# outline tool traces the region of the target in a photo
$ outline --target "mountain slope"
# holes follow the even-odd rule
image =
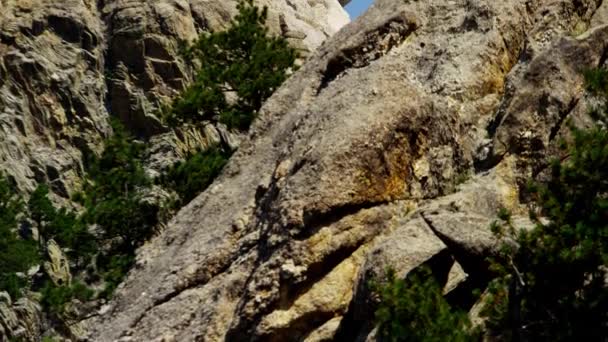
[[[38,184],[48,184],[52,190],[51,198],[57,204],[73,207],[69,197],[82,189],[84,162],[88,154],[101,151],[105,139],[112,135],[109,118],[119,118],[140,141],[145,141],[150,152],[146,168],[152,175],[161,168],[172,164],[179,156],[177,151],[186,153],[219,140],[227,140],[230,147],[237,144],[224,128],[206,124],[203,128],[177,134],[159,121],[159,109],[190,83],[193,75],[192,65],[179,54],[179,48],[202,33],[225,29],[236,12],[237,1],[179,0],[0,0],[0,175],[16,185],[25,201]],[[255,4],[269,6],[269,28],[272,34],[282,35],[304,55],[313,51],[327,38],[348,22],[348,16],[336,0],[305,1],[261,0]],[[48,320],[40,306],[40,295],[33,292],[18,300],[1,291],[0,296],[0,341],[18,339],[37,342],[43,333],[53,334],[60,324]],[[50,254],[52,263],[70,279],[70,263],[55,242],[47,247],[38,234],[43,227],[24,219],[20,230],[39,240],[41,254]],[[20,276],[29,280],[35,277],[38,291],[46,268],[41,265]],[[65,336],[79,336],[82,332],[79,326],[70,320],[69,327],[58,332]],[[95,309],[96,302],[79,306],[79,317]]]
[[[167,131],[156,115],[160,104],[169,100],[189,82],[192,72],[177,52],[182,41],[192,41],[200,32],[224,29],[234,14],[237,1],[169,0],[104,0],[100,1],[2,0],[0,4],[0,169],[13,177],[22,189],[30,191],[40,182],[48,182],[57,194],[67,198],[79,185],[82,174],[82,153],[99,150],[103,138],[111,134],[108,122],[109,115],[117,117],[143,137]],[[258,3],[270,7],[269,25],[272,32],[289,37],[290,42],[304,51],[312,51],[326,38],[348,22],[348,16],[335,0],[308,2],[302,1],[266,0]]]
[[[583,90],[582,70],[605,64],[608,30],[604,19],[608,4],[590,0],[577,1],[557,0],[531,3],[523,0],[493,1],[377,1],[370,11],[326,41],[304,66],[266,103],[254,127],[219,179],[204,193],[180,211],[164,233],[139,251],[138,264],[101,316],[89,321],[91,341],[135,340],[282,341],[365,340],[374,336],[370,318],[368,280],[391,266],[402,275],[425,263],[447,279],[447,288],[455,293],[487,282],[484,261],[496,244],[489,228],[499,208],[507,207],[526,225],[520,190],[528,179],[543,172],[569,117],[582,126],[590,122],[586,115],[589,105]]]

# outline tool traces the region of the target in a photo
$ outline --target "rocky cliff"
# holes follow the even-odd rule
[[[99,150],[102,140],[110,134],[108,115],[116,116],[145,138],[166,131],[156,114],[161,104],[165,103],[188,83],[193,73],[177,53],[181,43],[196,38],[201,32],[225,28],[236,11],[236,1],[172,0],[105,0],[101,1],[85,0],[1,0],[0,6],[0,169],[13,177],[23,190],[32,190],[36,183],[48,182],[59,196],[68,197],[70,192],[78,188],[82,171],[82,153]],[[270,8],[269,26],[274,34],[283,34],[304,53],[312,51],[348,21],[347,15],[336,0],[303,1],[265,0],[258,3]]]
[[[485,259],[496,245],[489,228],[501,206],[524,218],[526,211],[520,190],[528,178],[541,176],[560,136],[568,133],[565,124],[567,118],[580,125],[588,124],[589,101],[583,90],[582,70],[605,64],[608,48],[607,4],[599,0],[513,0],[403,1],[379,0],[367,13],[326,41],[303,66],[265,105],[250,134],[222,174],[210,188],[182,210],[163,233],[140,250],[137,265],[109,305],[90,321],[90,341],[373,341],[368,280],[391,266],[403,275],[425,263],[445,279],[448,295],[458,295],[487,283]]]
[[[0,0],[0,173],[7,176],[25,193],[31,192],[39,182],[51,185],[54,200],[65,204],[73,193],[80,189],[83,173],[83,156],[91,152],[99,152],[105,138],[112,134],[109,122],[110,117],[117,117],[150,145],[149,171],[153,172],[175,160],[175,152],[225,138],[231,146],[237,145],[224,127],[208,124],[202,129],[174,132],[163,125],[158,116],[159,109],[187,85],[192,79],[192,68],[178,52],[183,43],[191,41],[204,32],[225,29],[236,12],[237,1],[179,0]],[[259,0],[255,4],[269,7],[268,27],[273,34],[283,35],[305,57],[350,20],[337,0],[302,1],[298,0]],[[44,329],[39,304],[29,299],[14,300],[0,292],[0,341],[13,337],[36,341]]]
[[[584,127],[592,121],[586,114],[593,101],[584,93],[582,70],[605,65],[608,51],[608,4],[600,0],[405,0],[377,0],[369,12],[336,33],[348,20],[336,0],[259,0],[270,7],[270,27],[275,34],[283,34],[309,58],[295,75],[268,101],[247,137],[215,183],[177,215],[160,235],[139,250],[137,264],[111,301],[80,326],[92,341],[375,341],[368,281],[392,266],[401,277],[424,264],[445,281],[445,292],[476,312],[475,303],[465,295],[488,281],[486,260],[497,244],[488,229],[499,208],[508,207],[522,225],[526,225],[526,198],[520,191],[528,179],[543,176],[549,158],[557,153],[557,141],[568,132],[565,123],[569,120]],[[111,134],[107,117],[116,116],[153,145],[150,169],[155,169],[177,144],[201,144],[210,139],[230,139],[222,127],[210,125],[204,130],[176,135],[161,124],[156,111],[192,79],[191,70],[177,53],[182,41],[191,40],[201,32],[224,28],[233,14],[236,1],[184,0],[0,0],[0,168],[27,192],[38,182],[48,182],[57,196],[67,198],[81,183],[83,154],[99,150],[104,137]],[[35,340],[41,330],[38,304],[26,298],[15,302],[0,293],[0,338],[16,335]]]

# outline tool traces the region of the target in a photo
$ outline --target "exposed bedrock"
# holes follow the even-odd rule
[[[484,260],[497,245],[488,228],[501,207],[510,209],[525,227],[526,212],[520,189],[527,179],[542,173],[569,118],[581,125],[590,123],[581,71],[604,64],[608,45],[608,26],[603,26],[607,5],[598,0],[553,1],[398,1],[380,0],[364,15],[327,40],[289,81],[266,103],[251,132],[216,183],[179,213],[164,233],[138,251],[138,264],[102,315],[89,321],[91,341],[288,341],[373,340],[372,309],[366,281],[393,266],[401,276],[426,263],[445,281],[446,293],[464,293],[463,288],[486,281]],[[468,298],[451,298],[465,306]]]

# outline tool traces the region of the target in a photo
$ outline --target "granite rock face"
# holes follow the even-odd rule
[[[30,341],[37,341],[41,333],[42,315],[40,306],[36,301],[29,298],[21,298],[15,302],[12,301],[10,295],[5,292],[0,292],[0,339],[3,341],[7,340],[9,336],[15,339]]]
[[[540,175],[555,152],[558,138],[567,135],[566,118],[582,125],[589,124],[589,102],[583,90],[582,70],[604,64],[608,49],[608,27],[604,21],[607,5],[600,0],[410,1],[379,0],[367,13],[326,41],[293,77],[266,102],[260,117],[218,180],[210,188],[182,210],[161,235],[139,250],[138,263],[103,314],[88,322],[90,341],[371,341],[376,339],[370,317],[373,307],[366,280],[381,275],[389,265],[403,275],[425,263],[445,279],[445,294],[458,296],[488,280],[483,259],[497,246],[489,228],[499,208],[509,208],[526,228],[526,210],[520,190],[528,178]]]
[[[236,11],[236,1],[178,0],[61,0],[1,0],[0,5],[0,170],[12,177],[22,190],[30,191],[40,182],[49,183],[55,193],[66,198],[79,186],[82,173],[82,154],[98,151],[104,138],[112,133],[107,120],[110,115],[117,117],[143,137],[168,132],[157,116],[159,106],[180,91],[190,80],[192,71],[177,53],[181,42],[194,40],[201,32],[225,28]],[[284,35],[303,51],[312,51],[348,21],[348,16],[336,0],[305,1],[265,0],[257,4],[269,6],[269,25],[273,33]]]
[[[152,175],[193,149],[222,141],[232,147],[238,146],[239,138],[220,125],[211,123],[172,131],[162,125],[157,114],[161,103],[168,101],[191,81],[193,69],[178,54],[180,44],[194,39],[201,33],[225,28],[236,11],[237,0],[0,0],[0,173],[7,176],[25,193],[32,192],[38,183],[49,183],[55,200],[66,203],[71,194],[79,190],[83,174],[83,155],[100,151],[104,139],[111,135],[109,117],[117,117],[151,145],[147,168]],[[258,0],[255,4],[269,7],[269,26],[272,33],[283,35],[305,55],[315,50],[321,43],[350,20],[337,0]],[[38,340],[43,322],[29,309],[34,300],[22,305],[0,299],[0,342],[13,337],[33,341]],[[44,266],[56,282],[70,283],[69,265],[59,248],[54,244],[49,250],[53,261]],[[164,194],[150,194],[153,199]]]
[[[0,170],[13,177],[23,190],[32,190],[37,182],[48,182],[56,193],[67,197],[70,190],[77,188],[81,174],[81,155],[83,150],[96,150],[104,136],[109,133],[105,103],[106,86],[104,80],[104,37],[101,20],[94,1],[67,0],[63,1],[24,1],[2,0],[0,7]]]

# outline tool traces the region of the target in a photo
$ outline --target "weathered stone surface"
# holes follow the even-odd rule
[[[48,182],[54,192],[66,198],[79,186],[82,173],[82,153],[99,150],[103,139],[111,133],[108,122],[109,114],[117,117],[143,137],[169,132],[156,115],[160,104],[167,101],[185,86],[191,78],[192,71],[178,55],[180,41],[190,41],[203,32],[225,28],[234,14],[237,1],[175,0],[108,0],[104,1],[82,0],[2,0],[0,7],[0,170],[13,177],[22,190],[32,191],[36,183]],[[305,1],[265,0],[257,4],[269,6],[269,25],[275,34],[283,34],[301,49],[312,51],[347,22],[349,18],[336,0]]]
[[[38,183],[49,183],[55,199],[65,202],[79,188],[83,171],[83,154],[99,152],[103,141],[110,133],[109,116],[117,117],[143,137],[162,134],[151,138],[147,170],[153,176],[193,150],[220,143],[233,148],[237,147],[241,138],[220,125],[212,123],[170,131],[162,125],[156,114],[160,103],[169,100],[191,80],[192,70],[177,53],[181,41],[191,41],[203,32],[225,28],[236,11],[236,1],[178,0],[61,0],[0,0],[0,172],[9,176],[26,193],[32,191]],[[269,26],[273,34],[282,34],[305,54],[315,50],[324,40],[348,22],[348,17],[336,0],[305,1],[301,0],[260,0],[255,4],[269,6]],[[55,284],[68,284],[71,278],[67,261],[59,246],[51,242],[48,247],[50,261],[43,265]],[[5,305],[2,309],[11,324],[2,326],[1,340],[20,329],[36,338],[40,331],[40,320],[17,327],[11,318],[16,312]],[[167,199],[164,193],[152,193],[147,198],[155,203]]]
[[[49,260],[44,262],[45,273],[50,277],[54,284],[58,286],[69,285],[71,284],[72,276],[70,270],[69,261],[57,243],[53,240],[49,240],[46,245],[46,249]]]
[[[172,131],[163,126],[156,114],[161,103],[170,99],[192,79],[192,68],[177,54],[181,41],[191,41],[203,32],[225,28],[236,11],[236,1],[180,0],[0,0],[0,173],[8,175],[24,193],[31,192],[38,183],[49,183],[54,201],[67,202],[70,195],[79,189],[83,172],[83,155],[100,151],[103,140],[112,133],[108,121],[110,116],[118,117],[141,137],[151,138],[147,170],[153,176],[194,149],[220,144],[236,149],[242,138],[216,123],[209,123],[195,127],[185,127]],[[273,34],[283,35],[305,55],[313,51],[327,38],[348,22],[348,16],[336,0],[259,0],[255,4],[269,7],[269,26]],[[1,325],[0,340],[22,333],[37,340],[41,329],[41,320],[30,320],[28,304],[19,309],[2,304],[7,324]],[[69,265],[59,246],[52,241],[48,246],[49,261],[44,263],[44,269],[55,284],[68,284],[71,280]],[[146,198],[152,203],[159,203],[167,199],[168,194],[153,190]],[[14,325],[14,317],[23,322]]]
[[[76,0],[56,1],[15,1],[9,0],[0,2],[0,169],[13,177],[23,190],[33,190],[36,182],[48,182],[54,191],[65,196],[79,184],[82,150],[95,150],[104,135],[108,133],[107,114],[104,105],[106,86],[103,80],[104,64],[103,34],[101,21],[93,2]]]
[[[38,341],[41,332],[40,329],[42,320],[41,309],[35,299],[25,297],[13,302],[7,292],[0,292],[0,341],[6,341],[15,339],[21,341]]]
[[[584,125],[587,105],[583,95],[581,70],[601,64],[608,46],[608,27],[591,23],[600,0],[554,1],[407,1],[378,0],[373,8],[325,42],[314,56],[266,103],[251,132],[220,177],[207,191],[182,210],[163,234],[139,250],[138,266],[119,290],[106,313],[90,322],[90,339],[98,341],[131,340],[296,341],[325,336],[339,340],[375,340],[366,281],[391,266],[403,275],[425,263],[445,279],[448,296],[475,282],[484,282],[483,259],[497,245],[488,229],[499,208],[505,207],[524,215],[519,188],[527,178],[537,175],[554,149],[555,138],[565,133],[563,122],[567,116]],[[470,180],[458,186],[464,175],[471,175]],[[584,26],[586,34],[575,34]]]
[[[339,327],[342,317],[338,316],[329,320],[316,330],[314,331],[304,339],[304,342],[326,342],[333,341],[335,337],[335,333]]]

